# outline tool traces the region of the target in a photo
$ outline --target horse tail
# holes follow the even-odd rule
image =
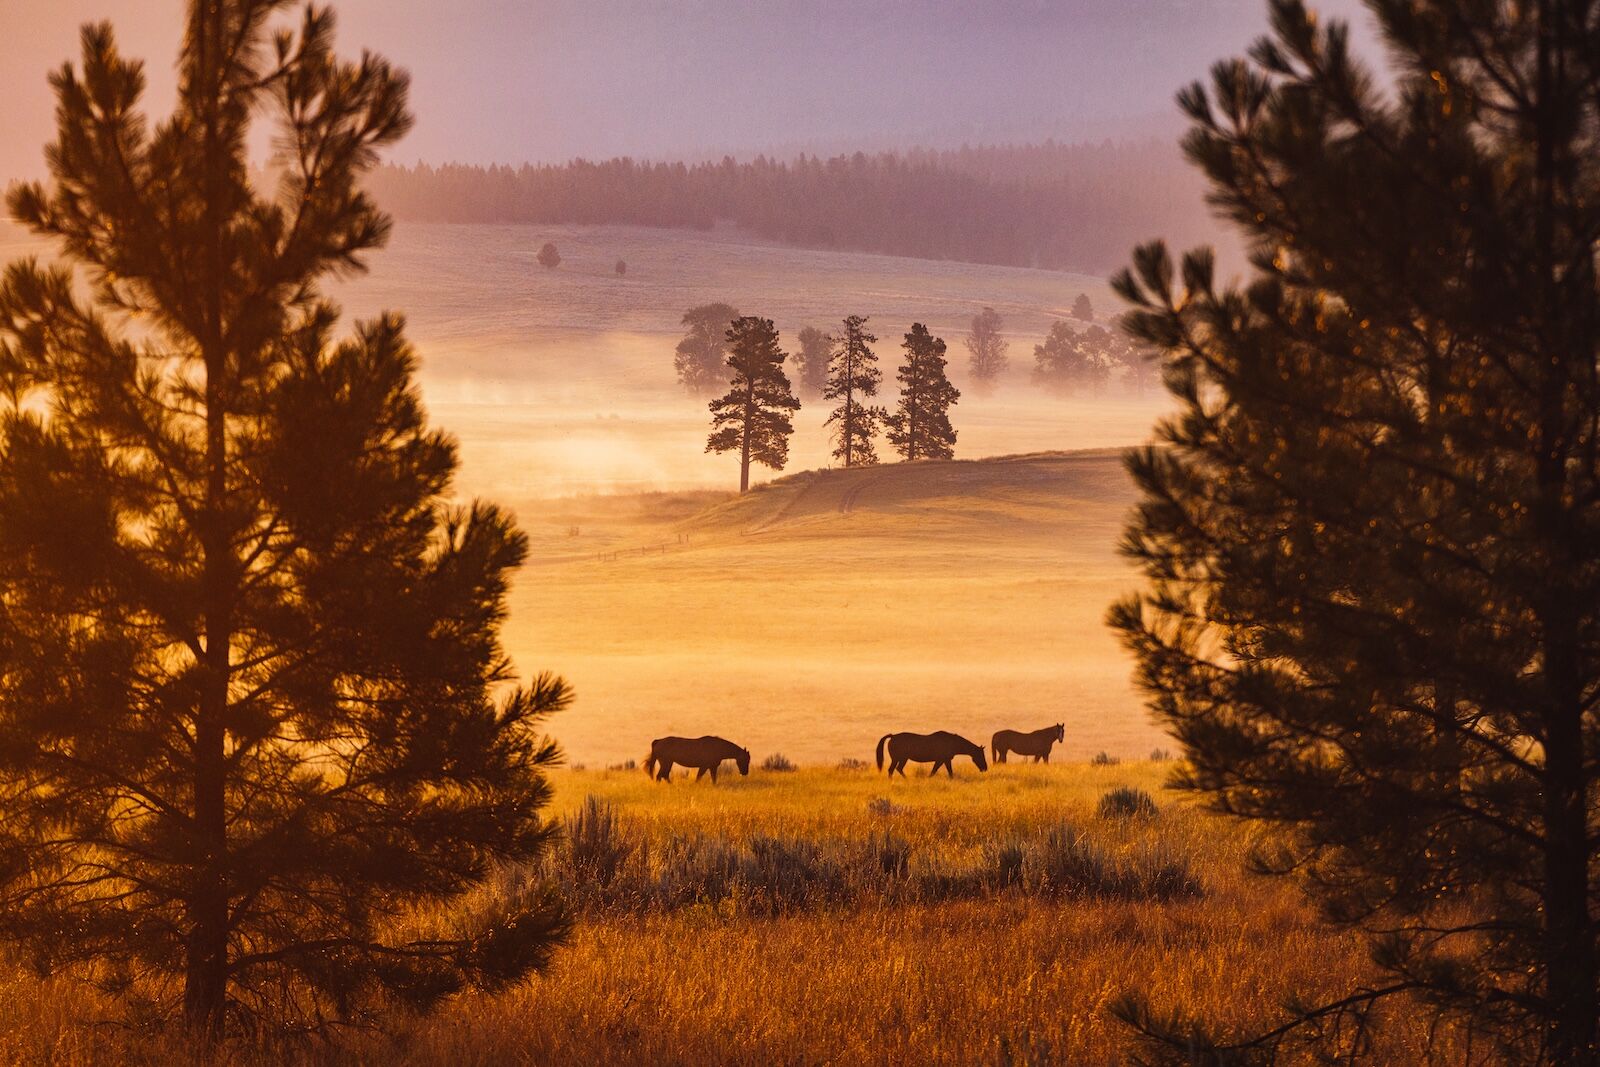
[[[882,770],[884,766],[885,745],[893,734],[886,734],[878,741],[876,749],[876,764],[878,769]]]
[[[643,762],[643,769],[647,776],[654,779],[657,765],[657,758],[654,749],[652,745],[652,749]]]
[[[991,738],[991,758],[1000,763],[1000,753],[998,741],[998,737]]]

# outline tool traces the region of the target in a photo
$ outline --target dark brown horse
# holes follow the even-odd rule
[[[1005,763],[1009,752],[1033,757],[1035,762],[1041,761],[1048,763],[1053,745],[1064,740],[1064,724],[1059,724],[1029,732],[1024,732],[1006,729],[994,733],[991,742],[991,749],[996,763]]]
[[[726,760],[735,760],[741,775],[747,776],[749,772],[750,754],[748,750],[722,738],[714,736],[703,736],[698,738],[667,737],[654,740],[644,764],[645,773],[660,781],[670,781],[670,774],[675,764],[698,769],[697,782],[709,773],[714,784],[717,779],[718,767]]]
[[[946,731],[939,731],[931,734],[920,734],[904,732],[885,735],[879,740],[876,750],[877,768],[883,770],[886,744],[890,762],[888,772],[891,777],[897,772],[905,778],[904,766],[908,762],[933,763],[929,776],[936,774],[941,765],[953,779],[953,759],[960,755],[970,756],[980,772],[987,770],[987,761],[982,747],[956,734]]]

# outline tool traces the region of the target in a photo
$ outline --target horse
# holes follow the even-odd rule
[[[996,763],[1006,763],[1008,751],[1033,757],[1035,762],[1049,762],[1052,746],[1057,742],[1064,741],[1064,724],[1059,724],[1029,732],[1023,732],[1007,729],[996,732],[991,739],[991,747]]]
[[[970,756],[980,772],[988,770],[983,747],[947,730],[925,735],[906,732],[886,734],[877,743],[876,753],[877,769],[883,770],[886,744],[890,761],[888,773],[891,777],[897,772],[905,778],[904,765],[908,762],[929,762],[933,764],[928,776],[933,776],[942,765],[949,777],[953,778],[953,759],[959,755]]]
[[[748,750],[715,735],[696,738],[673,737],[655,738],[644,762],[645,773],[658,781],[670,781],[670,775],[675,763],[699,769],[695,781],[703,779],[708,772],[715,784],[721,763],[730,759],[735,761],[742,777],[749,774],[750,754]]]

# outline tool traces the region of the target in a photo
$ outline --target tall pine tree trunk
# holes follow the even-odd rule
[[[1574,88],[1566,81],[1565,35],[1573,18],[1567,0],[1540,0],[1538,9],[1537,94],[1534,117],[1536,141],[1536,216],[1534,237],[1539,270],[1535,337],[1542,359],[1536,489],[1533,511],[1536,532],[1548,551],[1547,582],[1536,607],[1541,633],[1544,690],[1544,864],[1542,892],[1545,916],[1547,995],[1551,1017],[1550,1058],[1554,1063],[1584,1065],[1600,1064],[1600,1012],[1594,918],[1589,912],[1590,850],[1588,827],[1589,782],[1585,768],[1580,626],[1567,579],[1578,570],[1583,545],[1573,543],[1578,526],[1570,515],[1566,489],[1567,437],[1564,427],[1571,351],[1594,352],[1596,339],[1583,327],[1589,320],[1582,307],[1568,303],[1573,284],[1559,274],[1556,259],[1558,182],[1571,196],[1572,135],[1565,109]],[[1575,235],[1562,233],[1563,245]]]
[[[191,927],[187,949],[184,1000],[186,1022],[194,1033],[208,1040],[220,1036],[224,1023],[228,973],[228,900],[226,866],[226,716],[229,698],[232,598],[231,547],[226,518],[227,472],[226,468],[227,356],[223,335],[223,295],[219,166],[225,149],[220,139],[218,111],[223,84],[223,28],[218,7],[195,4],[196,34],[200,55],[196,73],[199,92],[208,93],[203,163],[208,222],[206,294],[199,340],[205,365],[206,487],[199,532],[202,551],[205,639],[194,743],[193,843],[194,877],[189,903]]]
[[[744,420],[741,437],[741,471],[740,494],[747,493],[749,486],[749,476],[752,427],[756,416],[756,407],[754,395],[754,386],[753,381],[747,387]]]

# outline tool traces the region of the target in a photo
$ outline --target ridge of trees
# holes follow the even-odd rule
[[[802,247],[866,252],[1011,266],[1091,270],[1122,265],[1128,247],[1158,230],[1188,241],[1218,241],[1218,231],[1201,205],[1201,183],[1170,144],[1153,140],[1129,143],[1000,145],[817,157],[803,154],[788,162],[763,156],[692,163],[619,158],[519,165],[387,165],[376,169],[369,183],[376,201],[402,220],[455,223],[621,224],[704,230],[728,221],[743,231]]]

